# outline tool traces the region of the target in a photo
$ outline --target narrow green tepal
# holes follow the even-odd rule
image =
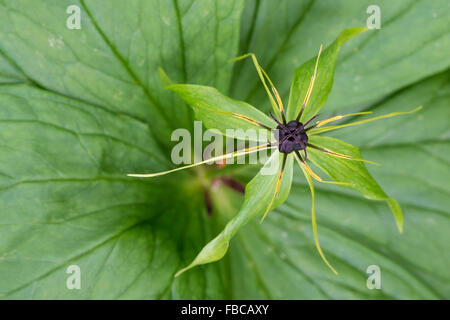
[[[274,194],[278,177],[282,164],[282,156],[276,149],[264,166],[252,180],[246,185],[244,201],[239,211],[233,219],[228,222],[223,231],[206,245],[188,266],[178,271],[175,276],[179,275],[185,271],[199,265],[214,262],[220,260],[226,253],[228,249],[229,243],[238,230],[252,219],[263,215],[271,201],[270,194]],[[293,169],[293,157],[288,157],[286,164],[284,173],[279,192],[271,207],[273,209],[280,205],[287,199],[291,188]]]
[[[174,276],[177,277],[184,272],[196,266],[217,261],[223,258],[227,251],[229,246],[229,239],[226,239],[224,233],[222,232],[207,244],[200,252],[192,262],[188,266],[184,268],[179,270]]]
[[[367,30],[367,27],[358,27],[344,30],[329,47],[324,50],[320,57],[318,64],[317,72],[314,83],[314,88],[311,93],[309,101],[302,115],[301,119],[308,119],[315,115],[326,101],[329,94],[332,88],[336,63],[339,51],[343,44],[355,36]],[[287,114],[288,119],[295,119],[301,108],[308,91],[310,80],[313,76],[316,62],[316,57],[314,57],[295,70],[291,86]]]
[[[367,169],[361,158],[361,154],[358,148],[341,140],[329,137],[313,135],[309,141],[315,145],[329,150],[333,152],[350,156],[353,160],[343,158],[331,155],[311,148],[309,151],[309,159],[323,171],[327,174],[335,181],[337,181],[349,183],[348,187],[359,192],[365,197],[372,200],[383,200],[387,202],[394,216],[399,232],[403,231],[403,220],[402,211],[398,202],[387,195],[371,175]]]

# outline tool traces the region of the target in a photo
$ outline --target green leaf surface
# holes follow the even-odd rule
[[[175,83],[190,83],[213,87],[229,96],[267,111],[269,104],[251,61],[233,64],[227,61],[241,53],[254,52],[286,102],[294,69],[316,55],[320,44],[329,45],[344,28],[366,25],[368,0],[326,1],[303,0],[253,1],[214,1],[184,0],[163,1],[75,0],[0,0],[0,299],[410,299],[446,299],[450,298],[449,196],[450,192],[449,67],[448,1],[381,0],[382,30],[371,30],[349,41],[342,49],[337,62],[333,89],[321,112],[342,112],[346,109],[374,111],[375,115],[424,107],[422,112],[326,133],[360,148],[363,157],[383,164],[366,168],[388,194],[398,200],[404,212],[404,234],[398,233],[385,203],[365,199],[355,190],[316,183],[316,209],[321,247],[332,265],[340,272],[336,278],[322,262],[313,242],[310,211],[311,200],[308,187],[299,170],[293,181],[289,198],[270,213],[262,225],[249,208],[236,216],[245,198],[214,177],[232,177],[246,183],[258,172],[255,166],[228,166],[219,171],[211,165],[145,181],[126,177],[129,172],[155,172],[172,168],[169,160],[172,129],[192,126],[192,112],[178,96],[162,87],[157,70],[161,66]],[[216,263],[199,266],[174,279],[175,273],[190,263],[207,243],[222,232],[229,221],[247,221],[234,235],[224,258]],[[368,265],[381,266],[382,290],[369,290],[366,285]],[[81,8],[81,30],[66,29],[67,6],[76,4]],[[66,286],[68,266],[77,264],[81,271],[81,290],[69,290]],[[205,208],[204,190],[209,191],[213,208],[211,216]]]
[[[0,4],[0,31],[1,52],[23,71],[29,80],[49,90],[151,123],[152,131],[161,144],[168,144],[171,129],[192,126],[189,110],[172,95],[161,87],[157,68],[162,67],[175,82],[184,82],[208,84],[227,90],[232,64],[226,62],[236,52],[240,13],[242,9],[242,1],[225,1],[215,4],[214,0],[203,3],[197,1],[136,1],[126,2],[117,0],[109,1],[72,1],[48,0],[32,4],[27,0],[12,1],[2,0]],[[66,8],[70,5],[77,5],[82,12],[81,30],[71,30],[66,27]]]

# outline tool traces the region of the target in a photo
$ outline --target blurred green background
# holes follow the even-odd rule
[[[449,69],[450,62],[449,3],[445,0],[400,0],[396,1],[324,0],[209,0],[107,0],[65,1],[0,0],[0,297],[4,299],[327,299],[448,299],[450,295],[450,218]],[[250,61],[233,64],[227,61],[241,53],[254,52],[286,101],[294,69],[317,54],[320,44],[329,45],[343,28],[366,25],[368,5],[378,5],[381,10],[381,29],[366,32],[348,42],[340,52],[333,89],[321,114],[367,110],[380,114],[423,106],[422,112],[336,132],[336,137],[360,147],[364,157],[384,165],[368,169],[388,194],[400,201],[405,217],[404,235],[397,232],[394,220],[385,204],[362,199],[358,193],[334,187],[317,186],[316,199],[321,245],[330,261],[341,273],[335,277],[324,265],[314,246],[310,218],[310,195],[305,181],[297,173],[289,200],[269,215],[262,226],[256,221],[243,228],[232,241],[229,253],[222,261],[194,269],[175,279],[174,273],[189,262],[202,247],[220,231],[225,222],[237,212],[243,196],[221,185],[212,186],[212,176],[232,176],[248,182],[256,168],[241,167],[210,171],[206,181],[215,208],[211,217],[206,214],[203,196],[205,179],[191,171],[149,181],[126,178],[129,172],[152,172],[169,168],[172,129],[192,126],[192,114],[179,98],[161,87],[157,67],[162,67],[174,82],[207,84],[266,111],[270,107]],[[66,288],[67,267],[76,264],[81,270],[81,290],[70,290]],[[381,289],[368,290],[366,269],[372,264],[381,267]],[[70,29],[66,26],[69,4],[80,7],[81,29]]]

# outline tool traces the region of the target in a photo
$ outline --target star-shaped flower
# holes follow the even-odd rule
[[[261,151],[265,149],[274,149],[270,158],[261,170],[246,187],[244,202],[238,214],[229,222],[221,233],[204,247],[191,264],[179,271],[177,275],[194,266],[219,260],[226,254],[230,240],[240,227],[254,217],[261,216],[261,222],[265,219],[270,210],[284,202],[289,193],[292,180],[293,158],[297,161],[310,187],[312,198],[311,214],[315,245],[321,257],[335,274],[338,274],[326,258],[319,244],[315,211],[315,197],[313,180],[355,189],[371,200],[386,200],[395,217],[400,233],[403,227],[402,211],[397,201],[387,196],[371,176],[362,162],[374,163],[367,160],[362,159],[357,148],[334,138],[319,136],[319,134],[345,127],[357,125],[380,119],[417,111],[421,107],[409,112],[396,112],[354,122],[335,125],[328,125],[334,122],[348,117],[365,115],[371,112],[361,112],[335,116],[322,120],[317,120],[320,107],[324,104],[332,86],[335,65],[339,50],[343,43],[367,28],[345,29],[334,42],[322,53],[322,45],[317,56],[295,70],[289,98],[288,107],[285,111],[281,97],[267,74],[259,64],[254,54],[247,54],[232,60],[240,60],[248,57],[252,59],[260,79],[270,100],[274,114],[270,112],[268,117],[257,109],[244,102],[231,99],[211,87],[181,84],[170,85],[169,89],[173,90],[193,108],[197,119],[201,119],[206,127],[218,129],[225,134],[227,128],[240,129],[263,129],[270,132],[269,141],[257,141],[261,144],[167,171],[150,174],[129,174],[135,177],[154,177],[220,160],[224,160]],[[326,181],[312,170],[308,162],[312,162],[319,168],[330,176],[332,180]],[[269,175],[262,174],[262,170],[275,164],[278,169],[275,174]],[[232,138],[241,139],[249,138],[237,132]]]

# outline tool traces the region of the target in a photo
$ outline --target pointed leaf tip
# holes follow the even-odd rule
[[[228,249],[230,239],[223,232],[217,236],[212,240],[199,252],[195,258],[189,265],[184,268],[180,269],[174,276],[177,277],[186,271],[198,265],[205,264],[217,261],[221,259],[226,253]]]
[[[403,225],[404,227],[403,215],[402,210],[397,200],[393,199],[394,198],[390,198],[386,200],[394,216],[399,233],[403,233]]]
[[[162,67],[158,67],[158,71],[161,83],[162,83],[165,89],[168,89],[169,86],[173,84],[174,84],[167,74],[165,72],[163,68]]]

